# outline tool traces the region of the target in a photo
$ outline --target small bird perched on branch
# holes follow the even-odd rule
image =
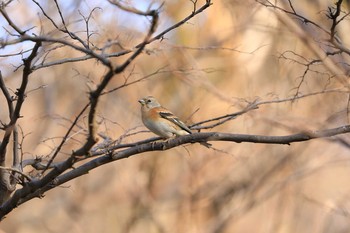
[[[191,130],[169,110],[161,106],[157,100],[152,96],[147,97],[143,98],[138,101],[141,105],[142,120],[145,126],[154,133],[161,137],[168,139],[171,138],[184,135],[192,134]],[[205,146],[210,148],[211,144],[204,142],[200,142],[200,143]]]

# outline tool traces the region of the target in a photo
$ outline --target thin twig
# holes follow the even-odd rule
[[[25,31],[22,31],[11,19],[8,15],[6,11],[5,12],[5,8],[4,6],[0,6],[0,11],[1,13],[12,28],[18,33],[20,34],[18,35],[25,35]]]
[[[248,104],[243,110],[225,115],[198,122],[189,126],[190,128],[194,130],[211,129],[227,122],[234,119],[239,116],[244,114],[252,110],[258,109],[260,105],[263,105],[277,103],[292,102],[296,100],[304,98],[322,94],[335,93],[347,94],[350,92],[349,91],[345,89],[336,88],[334,89],[324,90],[322,91],[305,94],[301,95],[299,94],[288,98],[271,100],[261,101],[256,100],[252,102],[248,103]],[[210,123],[213,122],[212,124],[206,125],[204,127],[204,124]]]
[[[71,125],[62,139],[60,143],[55,150],[51,158],[47,164],[45,169],[42,172],[43,175],[47,169],[50,168],[51,165],[54,160],[58,154],[61,150],[63,146],[68,139],[69,135],[73,129],[76,125],[78,121],[83,114],[89,106],[89,104],[86,104],[82,110],[80,112],[75,118]]]
[[[16,169],[8,167],[0,166],[0,169],[9,171],[20,174],[20,175],[24,177],[29,181],[33,180],[30,178],[32,177],[30,177],[24,173]]]

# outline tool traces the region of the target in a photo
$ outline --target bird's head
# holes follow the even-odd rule
[[[137,101],[142,105],[140,106],[142,106],[146,107],[150,109],[150,108],[159,107],[161,106],[157,100],[152,96],[148,96],[146,97],[145,97]]]

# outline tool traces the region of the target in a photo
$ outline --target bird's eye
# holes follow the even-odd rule
[[[147,103],[151,103],[151,100],[149,99],[147,99]]]

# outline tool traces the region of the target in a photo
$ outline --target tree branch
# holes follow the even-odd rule
[[[10,26],[20,35],[24,35],[25,33],[25,31],[22,31],[11,19],[8,15],[6,11],[5,10],[5,6],[0,6],[0,11],[1,13],[4,17]]]
[[[350,133],[350,124],[336,128],[328,129],[317,131],[302,132],[295,134],[283,136],[270,136],[256,135],[238,134],[222,133],[218,132],[196,133],[179,137],[168,141],[150,142],[139,144],[130,148],[119,151],[114,151],[107,148],[104,155],[98,157],[78,167],[63,174],[59,175],[63,171],[70,168],[75,156],[71,156],[70,160],[65,161],[56,165],[54,169],[46,176],[40,180],[35,180],[28,182],[26,186],[16,191],[12,198],[3,204],[0,208],[0,218],[2,218],[13,209],[19,205],[35,197],[40,197],[46,192],[66,182],[81,176],[98,167],[108,163],[147,152],[154,151],[161,151],[168,150],[177,146],[189,143],[198,143],[206,141],[225,141],[239,143],[246,142],[251,143],[274,144],[289,145],[293,143],[301,142],[319,138],[330,137],[343,134]]]
[[[340,16],[342,0],[338,0],[335,4],[336,6],[335,8],[329,7],[328,10],[328,15],[327,15],[332,21],[332,25],[330,31],[330,41],[333,42],[336,34],[336,26],[338,25],[339,21],[336,19]]]
[[[55,150],[52,156],[47,164],[45,168],[42,172],[43,175],[47,169],[50,168],[52,163],[58,154],[61,150],[63,146],[68,139],[69,136],[73,129],[76,125],[78,122],[78,121],[83,114],[89,106],[89,104],[87,104],[80,112],[76,117],[74,121],[73,121],[71,125],[62,139],[60,143]]]
[[[16,93],[17,97],[17,102],[15,106],[12,114],[10,118],[10,122],[9,124],[5,126],[5,134],[3,138],[3,140],[0,146],[0,166],[4,166],[5,159],[6,153],[6,149],[9,142],[10,137],[17,121],[20,117],[20,113],[22,106],[23,103],[25,99],[25,93],[28,82],[28,79],[31,72],[31,64],[33,60],[36,56],[39,48],[41,46],[41,42],[37,42],[28,58],[24,59],[24,66],[21,85],[17,91]]]
[[[88,130],[89,134],[86,143],[82,147],[74,152],[74,155],[80,156],[87,155],[89,151],[97,141],[95,137],[96,133],[95,126],[95,122],[96,110],[99,98],[110,81],[114,76],[116,74],[122,73],[129,64],[136,59],[137,56],[140,55],[143,50],[148,43],[149,39],[154,31],[158,22],[158,12],[154,10],[150,10],[142,15],[151,16],[152,18],[151,25],[145,38],[143,42],[133,54],[122,64],[114,69],[111,67],[98,86],[95,90],[90,93],[90,110],[88,116]]]
[[[9,95],[4,84],[0,84],[3,92],[7,100],[10,116],[10,122],[4,126],[5,132],[3,139],[0,145],[0,166],[4,167],[5,166],[7,147],[9,143],[12,133],[14,137],[13,154],[14,157],[13,162],[16,166],[19,165],[18,151],[18,136],[16,126],[17,121],[20,117],[20,113],[23,103],[25,99],[25,93],[28,82],[28,79],[31,72],[31,64],[34,58],[36,57],[41,44],[40,42],[37,42],[34,47],[31,54],[25,59],[23,59],[24,67],[22,77],[22,82],[16,93],[17,97],[17,101],[15,106],[13,109],[12,103],[13,102],[9,103],[10,99]],[[15,188],[15,182],[9,174],[8,171],[2,170],[0,173],[0,181],[2,185],[2,189],[0,189],[0,198],[1,203],[6,200],[9,196],[9,194],[13,192]]]
[[[34,41],[38,39],[47,42],[58,43],[63,44],[77,50],[87,54],[87,55],[75,58],[67,58],[60,60],[47,63],[35,66],[34,69],[38,69],[45,68],[51,66],[58,65],[66,63],[77,62],[95,58],[99,60],[104,64],[108,66],[108,58],[115,57],[119,57],[130,53],[134,50],[125,50],[115,53],[99,55],[94,52],[89,52],[88,49],[75,45],[70,43],[65,40],[57,39],[42,37],[32,37],[26,36],[21,39],[9,42],[7,43],[10,44],[18,43],[24,40],[29,40]],[[161,40],[166,34],[175,29],[181,26],[187,22],[195,16],[201,13],[213,4],[211,1],[207,1],[204,5],[198,9],[194,11],[184,19],[178,22],[164,30],[155,36],[146,41],[146,45],[151,43],[157,40]],[[139,49],[139,47],[145,45],[145,40],[139,44],[134,47]],[[118,4],[114,4],[116,1],[108,0],[114,5],[118,6]],[[137,12],[137,14],[142,15],[148,15],[143,12],[142,14]],[[129,12],[134,13],[131,8]],[[134,10],[138,11],[137,9]]]

